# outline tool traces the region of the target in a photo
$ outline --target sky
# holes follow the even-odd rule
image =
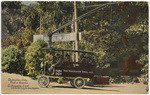
[[[23,2],[21,3],[25,5],[36,4],[36,1],[22,1]]]

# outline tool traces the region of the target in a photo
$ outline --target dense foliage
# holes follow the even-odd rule
[[[43,40],[37,40],[37,41],[31,44],[31,46],[29,46],[25,55],[26,64],[25,68],[27,71],[27,75],[28,75],[35,78],[37,75],[42,74],[43,69],[40,67],[42,62],[44,62],[46,64],[52,64],[52,62],[53,56],[49,54],[51,53],[47,52],[47,54],[45,51],[44,53],[42,48],[47,46],[47,42],[46,44]]]
[[[105,69],[112,73],[112,71],[107,68],[112,67],[117,67],[118,62],[123,62],[126,60],[128,60],[131,55],[135,55],[137,58],[137,62],[143,65],[142,74],[148,78],[148,22],[148,2],[117,2],[116,4],[110,5],[103,10],[99,10],[93,14],[86,17],[78,21],[79,32],[82,32],[82,39],[79,43],[79,49],[82,50],[97,52],[96,60],[97,67],[96,65],[98,71]],[[10,16],[6,17],[2,16],[2,20],[7,21],[8,18],[8,23],[5,23],[5,26],[7,26],[6,31],[5,29],[1,32],[7,33],[7,29],[10,35],[7,36],[2,43],[2,47],[7,47],[10,45],[16,45],[25,52],[27,48],[27,52],[25,56],[26,62],[26,69],[29,75],[33,77],[41,73],[41,69],[39,66],[42,61],[42,56],[47,56],[48,59],[51,55],[55,53],[43,52],[42,53],[41,48],[47,44],[41,41],[32,43],[33,35],[36,34],[45,34],[52,30],[52,31],[63,25],[67,22],[73,19],[73,2],[43,2],[39,1],[34,5],[26,6],[19,3],[9,2],[2,2],[2,12],[6,12],[10,10],[3,11],[7,8],[11,10],[11,3],[17,8],[19,12],[12,15],[10,12]],[[106,2],[77,2],[77,15],[80,16],[85,13]],[[58,48],[73,49],[73,42],[58,42],[53,44],[53,46]],[[72,26],[74,25],[70,25],[59,31],[59,32],[66,33],[73,31]],[[58,60],[56,57],[49,61],[45,59],[47,63],[54,63]],[[19,27],[24,27],[21,31],[16,27],[17,23],[21,23]],[[114,70],[116,75],[120,70],[120,68]],[[80,57],[84,56],[80,53]],[[69,54],[73,56],[72,52]],[[55,54],[55,55],[59,52],[56,52]],[[87,56],[89,55],[84,55]]]
[[[24,59],[23,52],[17,48],[17,46],[10,45],[10,46],[2,50],[2,70],[3,72],[14,73],[25,74],[25,70],[24,69],[25,63]]]

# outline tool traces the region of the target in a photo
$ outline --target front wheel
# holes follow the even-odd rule
[[[79,88],[83,88],[85,85],[85,80],[81,77],[77,77],[76,79],[75,77],[73,84],[74,82],[74,87]]]
[[[48,77],[44,76],[42,76],[38,78],[38,85],[43,88],[45,88],[49,86],[49,81]]]

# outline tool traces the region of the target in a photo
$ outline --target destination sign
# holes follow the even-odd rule
[[[59,75],[58,76],[62,75],[62,71],[65,73],[83,73],[86,74],[84,73],[89,74],[93,74],[93,71],[88,71],[80,70],[82,71],[78,70],[60,70],[56,69],[55,71],[55,75]]]
[[[65,41],[75,41],[76,40],[75,33],[75,32],[71,33],[57,33],[52,36],[52,42],[56,42]],[[45,41],[46,42],[50,41],[49,40],[49,36],[48,38],[47,34],[42,34],[44,35],[33,35],[33,42],[34,42],[39,39],[41,39]],[[79,32],[79,40],[81,40],[81,32]]]
[[[74,73],[91,73],[92,75],[93,71],[85,71],[73,70],[63,70],[63,72],[67,72]]]

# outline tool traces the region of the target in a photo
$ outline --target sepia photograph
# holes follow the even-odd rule
[[[149,94],[149,57],[148,53],[149,15],[149,1],[75,1],[29,1],[1,1],[1,93],[4,94]]]

